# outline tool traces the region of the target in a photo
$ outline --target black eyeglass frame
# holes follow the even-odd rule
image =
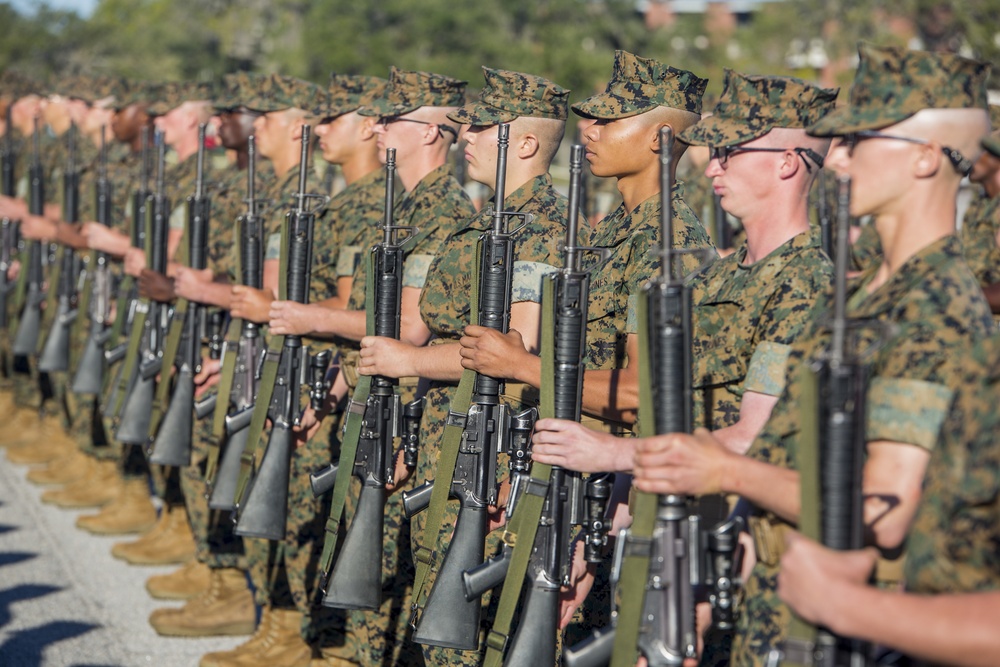
[[[935,142],[918,138],[881,132],[876,130],[862,130],[856,132],[840,135],[839,138],[847,150],[849,156],[853,156],[854,150],[859,142],[866,139],[888,139],[929,146]],[[958,150],[941,144],[941,151],[960,175],[967,176],[971,173],[974,164],[969,160]]]
[[[377,124],[386,127],[391,124],[398,122],[408,122],[427,125],[433,125],[437,127],[439,134],[444,131],[450,133],[457,141],[458,133],[455,129],[448,125],[415,119],[405,118],[397,115],[395,116],[383,116],[378,118]]]
[[[803,160],[808,172],[812,172],[812,166],[809,161],[810,159],[821,170],[824,163],[824,157],[812,149],[803,147],[782,148],[772,147],[758,147],[734,145],[732,146],[710,147],[710,159],[717,159],[722,169],[727,169],[730,158],[741,153],[759,152],[778,153],[793,151]]]

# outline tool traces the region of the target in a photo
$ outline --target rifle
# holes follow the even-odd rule
[[[718,247],[722,249],[727,249],[732,247],[733,232],[728,220],[728,215],[721,205],[721,196],[718,194],[713,194],[713,219],[715,223],[716,233],[716,242]]]
[[[696,659],[695,590],[703,585],[710,588],[714,622],[722,629],[733,627],[732,572],[740,558],[736,539],[742,523],[738,517],[706,530],[701,523],[693,497],[682,495],[660,495],[636,492],[632,527],[617,538],[614,579],[621,591],[616,626],[597,631],[592,637],[563,653],[567,667],[587,667],[606,664],[610,656],[612,667],[634,666],[640,651],[651,667],[680,666],[685,659]],[[667,126],[660,131],[662,274],[644,287],[639,310],[640,359],[640,427],[642,436],[692,432],[691,291],[675,268],[678,252],[672,248],[673,227],[671,210],[673,133]]]
[[[300,421],[300,386],[309,385],[313,409],[318,409],[325,399],[324,377],[331,358],[329,349],[312,355],[303,347],[301,335],[273,336],[261,373],[261,380],[249,428],[251,437],[261,438],[265,418],[270,419],[272,426],[266,446],[249,448],[242,453],[240,477],[237,483],[235,515],[235,534],[277,540],[285,538],[288,486],[294,435],[292,430]],[[279,287],[279,293],[290,301],[308,304],[314,226],[317,208],[308,208],[309,198],[326,198],[305,192],[309,163],[308,148],[311,136],[311,126],[304,125],[302,131],[302,147],[296,208],[287,216],[282,236],[284,251],[282,261],[285,266],[284,284]]]
[[[585,527],[585,557],[588,562],[600,562],[607,539],[608,524],[604,521],[613,480],[613,474],[595,474],[586,479],[579,473],[535,462],[528,477],[525,473],[531,454],[524,452],[512,457],[512,501],[508,506],[508,525],[502,555],[463,575],[467,597],[474,600],[503,580],[496,621],[487,639],[486,665],[522,665],[555,664],[561,585],[568,584],[572,554],[571,528],[577,524]],[[585,352],[590,273],[581,269],[582,256],[588,252],[608,253],[578,246],[578,223],[583,196],[583,146],[577,144],[571,149],[569,203],[564,269],[548,276],[543,284],[542,392],[540,410],[543,416],[579,421],[582,414],[583,367],[579,364]],[[512,637],[509,629],[523,589],[526,590],[520,621]]]
[[[862,480],[865,445],[865,414],[869,365],[847,347],[847,335],[859,322],[846,316],[847,289],[846,280],[849,263],[850,177],[842,175],[839,179],[836,237],[834,307],[831,344],[826,353],[804,372],[802,403],[806,408],[803,415],[802,432],[804,440],[800,464],[802,499],[799,530],[834,550],[854,550],[864,547]],[[809,667],[863,667],[869,663],[869,646],[863,641],[836,636],[827,629],[813,626],[794,615],[790,631],[782,650],[772,651],[768,664]]]
[[[109,341],[113,346],[105,351],[105,360],[109,367],[117,365],[115,372],[110,378],[108,399],[104,405],[103,417],[115,423],[119,423],[125,400],[136,381],[138,369],[138,350],[148,311],[148,304],[139,298],[137,282],[128,275],[123,282],[117,309],[117,316]],[[141,133],[140,175],[137,187],[132,196],[131,248],[147,248],[147,220],[152,194],[149,181],[151,152],[149,127],[143,127]],[[116,342],[118,338],[125,338],[120,344]]]
[[[32,240],[25,249],[26,261],[22,261],[25,278],[19,287],[22,297],[20,301],[20,319],[12,346],[12,354],[25,357],[35,354],[41,323],[41,307],[46,298],[43,281],[43,245],[41,241]],[[44,168],[41,162],[40,151],[40,135],[37,118],[35,123],[32,141],[33,146],[32,161],[28,172],[29,188],[29,214],[34,215],[43,215],[45,198],[44,187]]]
[[[443,476],[403,495],[404,510],[408,517],[428,506],[432,509],[424,533],[424,543],[416,555],[419,564],[414,591],[414,611],[411,621],[415,642],[464,650],[477,649],[481,606],[479,600],[466,600],[461,574],[483,562],[488,519],[487,508],[497,504],[497,456],[508,448],[511,424],[533,413],[534,408],[513,416],[508,406],[500,401],[504,381],[476,373],[467,373],[455,394],[450,413],[438,469]],[[498,125],[498,152],[492,228],[479,238],[479,274],[473,308],[478,311],[478,324],[506,333],[509,325],[514,258],[514,235],[531,220],[531,215],[504,211],[505,187],[509,124]],[[423,592],[425,581],[436,547],[445,505],[449,498],[458,499],[460,507],[454,532],[437,577],[429,593]],[[467,413],[460,411],[466,401],[460,399],[471,386],[471,400]],[[508,222],[511,217],[522,218],[523,225],[509,230]]]
[[[122,443],[140,446],[145,446],[148,441],[157,376],[162,368],[164,333],[170,318],[169,306],[144,297],[139,299],[137,312],[142,313],[145,308],[143,326],[139,333],[135,359],[134,380],[124,400],[116,436]],[[158,150],[155,193],[149,201],[147,218],[149,226],[146,241],[146,256],[151,270],[165,275],[167,263],[167,240],[171,205],[164,192],[165,153],[166,147],[161,131],[156,130],[155,141]],[[130,340],[130,348],[135,339]]]
[[[818,219],[821,235],[821,246],[823,250],[829,257],[834,258],[835,247],[834,246],[834,232],[833,223],[828,198],[827,180],[823,171],[818,174],[817,181],[817,211]]]
[[[175,361],[176,373],[173,390],[167,410],[158,428],[149,453],[150,463],[180,467],[190,465],[193,431],[194,377],[201,369],[201,349],[202,335],[206,328],[206,309],[203,304],[178,298],[173,325],[177,323],[179,314],[183,313],[182,330]],[[195,193],[187,199],[188,262],[193,270],[204,270],[207,265],[207,238],[211,207],[211,198],[206,196],[204,186],[205,140],[206,124],[200,124],[198,132],[198,145],[196,170]]]
[[[94,251],[90,255],[87,288],[84,293],[84,299],[89,309],[90,331],[71,386],[71,392],[79,394],[97,394],[103,385],[106,362],[104,352],[113,330],[108,326],[110,313],[112,282],[107,252]],[[97,178],[95,185],[95,203],[97,223],[106,226],[111,226],[113,198],[113,185],[108,177],[108,157],[106,139],[106,127],[102,127],[100,153]]]
[[[59,250],[59,264],[55,295],[57,302],[54,317],[39,358],[38,367],[41,372],[60,372],[68,370],[69,366],[71,327],[77,316],[77,287],[79,268],[74,248],[63,246]],[[67,162],[63,180],[64,201],[63,212],[63,220],[68,223],[77,223],[79,216],[79,195],[80,177],[76,162],[76,141],[77,129],[74,123],[67,132]]]
[[[329,607],[353,609],[378,609],[381,602],[381,579],[386,485],[393,482],[394,440],[408,430],[415,434],[418,430],[423,403],[419,398],[405,410],[396,391],[398,380],[382,376],[366,377],[362,375],[349,407],[341,456],[342,473],[336,464],[311,478],[315,492],[317,477],[334,482],[337,489],[328,523],[329,530],[337,531],[342,514],[352,471],[362,482],[356,510],[337,560],[332,562],[336,533],[324,547],[321,576],[326,583],[322,604]],[[395,169],[395,149],[386,149],[385,213],[382,242],[373,247],[366,276],[373,276],[367,283],[368,334],[398,339],[400,335],[401,301],[405,245],[414,238],[415,228],[395,226],[393,217]],[[416,466],[416,442],[408,450],[406,465]],[[405,239],[399,240],[399,231],[409,232]],[[406,418],[412,426],[404,428]]]
[[[0,330],[5,334],[9,323],[8,302],[8,295],[15,287],[8,279],[8,272],[13,260],[13,254],[17,246],[17,229],[16,222],[4,216],[0,221]],[[6,120],[4,140],[0,147],[0,191],[5,195],[11,197],[16,195],[15,169],[18,156],[12,140],[12,131],[11,104],[6,111]],[[5,355],[3,372],[8,372],[6,355]]]
[[[205,476],[209,508],[232,511],[235,507],[235,497],[241,457],[246,446],[264,351],[259,326],[250,320],[235,320],[230,324],[229,333],[221,351],[223,365],[218,392],[196,403],[196,414],[200,416],[214,413],[212,433]],[[254,289],[263,289],[264,234],[264,221],[256,214],[259,201],[255,195],[256,161],[255,137],[250,135],[248,144],[247,211],[237,219],[238,263],[236,273],[243,284]],[[242,426],[232,423],[232,417],[243,415]]]

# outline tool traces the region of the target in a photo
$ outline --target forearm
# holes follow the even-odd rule
[[[967,667],[991,667],[1000,663],[1000,635],[996,630],[996,620],[1000,614],[1000,591],[929,596],[881,590],[867,586],[849,585],[831,601],[829,627],[836,633],[886,645],[900,650],[911,657],[938,663]]]
[[[742,456],[733,456],[727,464],[722,476],[722,492],[727,493],[738,494],[757,507],[770,512],[792,523],[798,523],[801,504],[800,476],[797,471],[761,462]]]
[[[96,250],[112,255],[119,258],[123,257],[131,246],[131,242],[129,236],[120,232],[111,229],[108,237],[102,241],[92,243],[91,247]]]
[[[57,222],[55,241],[65,246],[75,249],[88,249],[86,238],[80,232],[79,225],[69,223]]]
[[[200,297],[197,302],[207,305],[213,306],[229,310],[232,299],[232,287],[229,283],[215,282],[203,283],[199,291]]]
[[[411,376],[416,376],[439,381],[456,382],[460,380],[463,372],[459,350],[460,346],[456,343],[440,344],[414,348],[410,358],[411,366],[404,375]]]
[[[353,341],[359,341],[366,335],[367,321],[365,312],[341,309],[334,309],[323,307],[321,311],[318,307],[314,334],[335,336]]]
[[[592,416],[605,420],[634,424],[636,420],[638,405],[638,383],[633,374],[626,369],[615,369],[613,370],[593,370],[585,372],[583,390],[583,411]]]

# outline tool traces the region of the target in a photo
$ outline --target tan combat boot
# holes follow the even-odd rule
[[[115,557],[137,565],[152,565],[179,564],[187,562],[194,558],[196,549],[195,540],[187,519],[186,510],[182,505],[164,509],[154,529],[134,542],[114,544],[110,553]]]
[[[211,579],[211,569],[206,565],[193,558],[178,569],[171,573],[163,575],[156,575],[147,579],[145,586],[150,596],[156,599],[173,600],[188,600],[208,590]]]
[[[261,615],[261,619],[249,640],[231,650],[210,652],[201,657],[198,667],[232,667],[243,653],[255,652],[270,634],[272,630],[272,615],[269,607],[263,607]]]
[[[37,408],[16,407],[13,414],[9,413],[0,426],[0,444],[5,447],[22,441],[28,435],[36,433],[41,424]]]
[[[130,479],[125,481],[120,494],[115,500],[103,507],[98,514],[78,517],[74,525],[93,534],[114,535],[149,532],[157,521],[157,513],[151,501],[148,485],[145,479]]]
[[[87,476],[97,461],[93,458],[78,450],[73,450],[67,456],[61,457],[50,462],[43,467],[32,469],[27,474],[28,481],[40,486],[51,486],[64,485]]]
[[[6,454],[9,462],[17,464],[30,465],[44,464],[68,455],[78,450],[76,443],[67,435],[61,423],[55,417],[46,417],[38,428],[33,432],[28,432],[20,441],[8,445]]]
[[[164,636],[213,636],[250,635],[254,630],[256,614],[252,594],[247,584],[245,572],[235,568],[220,568],[211,570],[209,590],[191,599],[180,609],[157,609],[150,615],[149,622],[157,633]]]
[[[44,492],[41,497],[42,502],[65,508],[83,508],[100,507],[111,503],[122,491],[123,481],[118,471],[116,461],[98,461],[88,475],[67,485],[61,489],[53,489]]]
[[[239,667],[310,667],[313,653],[312,648],[302,637],[301,630],[303,615],[296,610],[282,609],[272,609],[272,630],[268,637],[252,651],[244,652],[237,657],[235,664]]]

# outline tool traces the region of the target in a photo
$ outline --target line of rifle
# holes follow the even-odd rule
[[[206,319],[207,311],[204,305],[196,301],[179,298],[175,306],[168,343],[173,343],[165,354],[166,365],[175,367],[173,388],[166,411],[156,430],[149,452],[150,463],[183,468],[190,464],[194,421],[194,377],[201,369],[202,335],[207,329]],[[205,194],[205,146],[206,124],[200,124],[198,131],[198,144],[196,168],[195,193],[187,198],[187,262],[191,269],[201,271],[207,267],[207,239],[212,199]]]
[[[77,316],[79,262],[75,251],[72,247],[61,245],[58,251],[58,264],[56,270],[52,272],[51,279],[55,284],[55,290],[50,294],[47,308],[54,306],[55,310],[48,333],[40,349],[38,367],[41,372],[63,372],[69,370],[70,336],[72,325]],[[63,176],[63,221],[74,225],[79,220],[79,196],[80,176],[77,163],[77,127],[72,123],[67,133],[67,160]]]
[[[584,526],[585,559],[589,562],[600,562],[607,539],[606,511],[613,480],[612,474],[595,474],[586,479],[579,473],[535,462],[527,475],[531,452],[523,451],[511,456],[512,485],[507,515],[508,522],[502,554],[463,575],[467,597],[477,600],[485,592],[503,582],[496,620],[488,636],[485,665],[532,665],[556,663],[561,586],[569,583],[573,544],[571,534],[572,526]],[[583,196],[583,146],[576,145],[571,149],[569,203],[564,269],[547,276],[543,284],[541,416],[578,421],[582,416],[583,360],[585,349],[590,275],[580,267],[587,252],[608,253],[578,245],[578,224]],[[520,620],[514,632],[510,633],[515,610],[521,604]]]
[[[329,348],[311,356],[299,335],[272,336],[261,373],[260,387],[252,415],[249,438],[257,438],[252,448],[248,445],[241,458],[241,471],[236,490],[235,531],[237,535],[279,540],[284,539],[287,513],[287,500],[291,458],[295,436],[293,428],[301,423],[300,392],[302,386],[308,386],[313,409],[320,409],[328,393],[325,377],[332,356]],[[317,210],[325,204],[326,196],[306,193],[311,126],[303,125],[296,208],[288,214],[282,234],[284,274],[279,289],[279,298],[304,304],[308,303],[314,227]],[[266,446],[259,448],[265,419],[269,419],[272,425]],[[325,200],[319,207],[309,207],[312,197]]]
[[[17,222],[4,216],[0,221],[0,331],[6,340],[9,322],[8,297],[15,285],[8,278],[8,272],[12,264],[18,243]],[[0,191],[4,195],[10,197],[16,196],[16,167],[18,156],[13,140],[12,105],[8,105],[6,112],[6,119],[4,139],[0,147]],[[3,358],[3,370],[5,374],[9,373],[8,363],[11,359]],[[5,343],[5,358],[7,352]]]
[[[137,377],[139,343],[143,332],[149,305],[139,298],[137,281],[131,276],[126,276],[122,283],[117,309],[117,315],[107,345],[111,347],[105,351],[105,360],[109,368],[114,368],[114,372],[109,375],[104,404],[103,417],[109,421],[112,429],[117,430],[126,398]],[[143,126],[140,137],[140,152],[139,179],[131,200],[132,220],[130,235],[130,247],[147,250],[147,235],[148,213],[152,196],[150,182],[152,150],[150,129]]]
[[[386,486],[393,483],[395,439],[407,436],[405,448],[406,464],[412,468],[417,464],[417,436],[423,403],[418,399],[404,406],[397,391],[398,379],[382,376],[360,376],[350,403],[339,462],[311,476],[314,493],[322,494],[330,488],[336,488],[327,527],[328,536],[321,565],[325,594],[322,600],[324,607],[377,610],[381,602],[381,579]],[[418,229],[394,225],[393,209],[395,201],[395,148],[386,150],[385,216],[382,226],[383,240],[371,249],[366,275],[367,334],[400,339],[402,281],[406,247]],[[358,477],[362,484],[355,511],[337,559],[333,560],[338,533],[352,474]],[[401,240],[400,232],[408,232]]]
[[[404,510],[408,517],[429,506],[429,513],[420,548],[415,555],[417,565],[412,621],[415,642],[463,650],[477,649],[481,606],[479,599],[467,600],[461,574],[483,562],[488,522],[488,507],[496,505],[498,496],[497,456],[508,449],[513,427],[527,422],[527,431],[520,434],[526,438],[533,423],[534,407],[515,416],[500,398],[504,384],[503,380],[476,373],[467,372],[455,393],[447,419],[437,479],[404,495]],[[532,219],[530,215],[504,210],[509,124],[498,125],[497,169],[491,229],[481,236],[477,249],[479,273],[472,308],[479,325],[506,333],[509,327],[514,258],[514,235]],[[444,549],[438,539],[448,498],[459,500],[460,507],[453,535],[430,591],[425,590],[431,564]],[[512,217],[522,220],[522,224],[513,230],[509,224]]]
[[[90,253],[86,271],[87,279],[79,307],[89,313],[89,334],[71,384],[71,392],[79,394],[96,394],[100,392],[104,381],[106,363],[104,351],[113,331],[109,325],[113,282],[109,264],[110,259],[107,253],[96,250]],[[106,127],[102,127],[100,152],[95,190],[95,206],[97,223],[109,228],[112,223],[113,185],[108,177],[108,149],[106,139]]]
[[[40,334],[41,318],[41,309],[46,297],[44,282],[44,256],[43,242],[33,239],[27,244],[22,256],[21,266],[24,278],[20,280],[18,289],[20,317],[12,346],[12,353],[16,356],[29,357],[34,355]],[[40,133],[38,119],[36,119],[32,139],[32,161],[28,171],[29,193],[29,215],[44,215],[45,189],[45,176],[40,154]]]
[[[830,209],[830,203],[828,199],[828,190],[826,173],[821,170],[817,177],[816,192],[817,201],[816,206],[822,249],[831,259],[835,259],[835,245],[833,220]]]
[[[125,397],[116,435],[117,439],[124,444],[145,447],[148,441],[156,387],[157,376],[162,368],[164,335],[170,319],[170,306],[152,299],[141,296],[138,307],[138,313],[146,311],[134,354],[128,355],[135,359],[134,380]],[[156,188],[148,204],[146,250],[147,265],[155,273],[165,274],[167,264],[169,219],[172,205],[165,193],[165,156],[166,146],[161,132],[157,130],[154,136],[157,150]],[[134,336],[130,341],[130,350],[136,340]]]
[[[848,336],[858,323],[848,318],[846,312],[850,214],[850,177],[840,175],[838,187],[835,263],[834,306],[831,343],[825,355],[803,370],[802,417],[802,445],[799,463],[802,494],[799,529],[807,537],[821,540],[825,546],[838,550],[854,550],[864,547],[862,476],[865,447],[865,409],[869,367],[848,345]],[[808,667],[864,667],[869,664],[869,646],[864,642],[834,635],[827,629],[811,625],[794,615],[788,638],[780,651],[773,651],[769,664]]]
[[[249,428],[265,349],[259,325],[251,320],[234,319],[230,324],[229,333],[222,350],[222,371],[218,391],[196,404],[196,415],[203,416],[213,415],[212,435],[205,476],[210,509],[233,510],[241,460],[250,432]],[[254,136],[249,136],[246,211],[237,221],[237,242],[239,250],[237,261],[236,274],[243,285],[258,290],[263,289],[263,274],[265,222],[257,213],[257,206],[262,202],[256,198],[256,145]]]

